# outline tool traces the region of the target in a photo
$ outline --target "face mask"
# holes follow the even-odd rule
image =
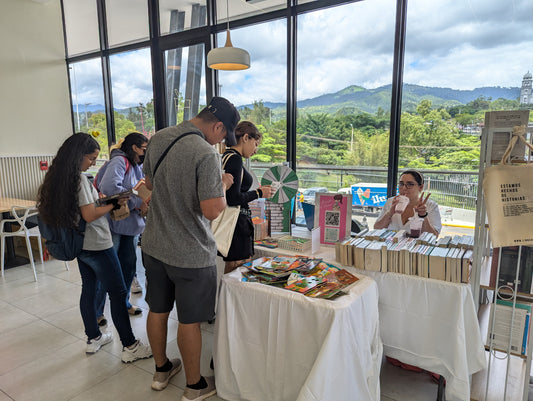
[[[142,164],[143,163],[145,158],[145,154],[141,155],[139,155],[139,164]]]

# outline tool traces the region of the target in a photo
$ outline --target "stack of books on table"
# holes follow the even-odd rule
[[[309,297],[315,298],[332,299],[342,294],[345,288],[359,279],[346,270],[325,262],[320,259],[311,258],[303,256],[293,257],[276,256],[272,258],[266,257],[259,258],[242,266],[248,269],[242,273],[243,277],[243,281],[277,285],[289,290],[297,292]]]
[[[418,238],[411,238],[406,236],[403,230],[398,232],[385,229],[371,230],[360,237],[346,238],[336,243],[336,261],[344,265],[355,266],[356,268],[373,271],[392,272],[413,275],[459,283],[468,283],[470,275],[473,252],[471,245],[473,241],[473,236],[457,236],[438,239],[434,234],[424,233]]]

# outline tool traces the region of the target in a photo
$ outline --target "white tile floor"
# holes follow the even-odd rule
[[[67,271],[63,262],[49,261],[43,265],[37,264],[38,282],[34,281],[30,265],[26,265],[6,270],[4,278],[0,279],[0,401],[12,400],[51,401],[71,400],[75,401],[90,400],[180,400],[185,384],[184,374],[180,373],[172,379],[168,388],[160,392],[152,391],[150,386],[154,368],[153,359],[138,361],[131,364],[123,364],[120,359],[121,346],[110,319],[108,330],[114,331],[115,339],[111,344],[106,345],[96,354],[89,356],[85,354],[86,340],[78,305],[81,288],[81,279],[75,262],[69,262],[71,270]],[[406,371],[383,362],[381,376],[381,401],[427,401],[436,399],[437,387],[427,374]],[[143,315],[131,317],[134,333],[148,344],[145,327],[148,308],[143,295],[132,295],[132,302],[143,309]],[[202,362],[202,375],[212,375],[209,365],[214,325],[202,324],[203,341]],[[176,341],[177,319],[173,311],[168,330],[168,357],[179,357]],[[144,288],[144,272],[141,266],[138,271],[139,280]],[[213,395],[208,401],[221,400]],[[110,316],[107,302],[106,316]]]

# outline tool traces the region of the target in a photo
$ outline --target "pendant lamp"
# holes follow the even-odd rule
[[[227,1],[227,28],[226,33],[227,35],[225,45],[224,47],[212,49],[207,56],[207,63],[209,68],[220,70],[226,70],[230,71],[235,70],[242,70],[250,68],[250,55],[246,50],[239,48],[233,47],[231,40],[229,25],[229,13],[228,0]]]

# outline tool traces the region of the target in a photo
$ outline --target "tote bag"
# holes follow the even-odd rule
[[[211,227],[217,246],[218,252],[224,256],[227,256],[231,245],[237,221],[240,211],[240,206],[226,206],[217,218],[211,221]],[[229,153],[224,155],[222,161],[222,169],[224,169],[228,159],[235,153]]]
[[[525,126],[513,127],[513,136],[500,164],[489,167],[485,169],[483,184],[484,198],[489,226],[489,234],[493,247],[499,247],[525,245],[533,246],[533,164],[517,165],[507,165],[506,161],[516,142],[520,139],[533,151],[533,146],[524,140]]]

